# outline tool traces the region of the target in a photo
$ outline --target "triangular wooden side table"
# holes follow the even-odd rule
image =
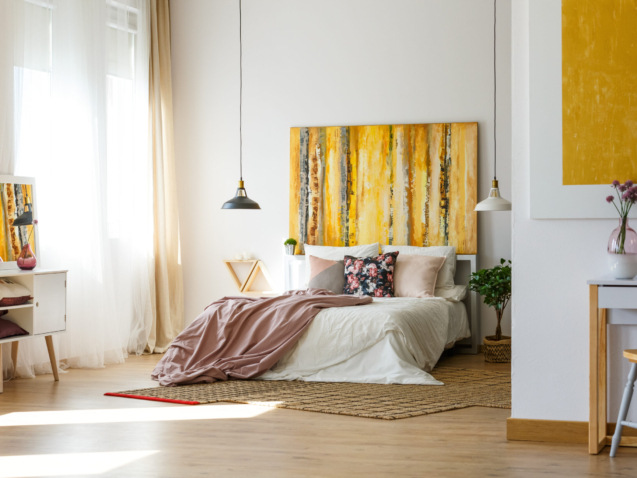
[[[223,261],[227,268],[239,292],[243,291],[254,270],[254,269],[259,261],[257,260],[225,260]],[[233,263],[250,264],[250,269],[246,277],[243,282],[239,278],[233,268],[231,264]]]
[[[245,295],[258,297],[279,295],[274,289],[273,281],[263,262],[259,260],[223,260],[239,292]],[[231,264],[234,263],[242,263],[251,264],[250,270],[245,280],[241,282],[234,270]],[[253,283],[258,275],[261,272],[272,290],[268,291],[254,291],[250,290]]]

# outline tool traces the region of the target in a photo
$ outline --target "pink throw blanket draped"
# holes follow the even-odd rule
[[[306,291],[291,291],[277,297],[267,298],[226,297],[210,304],[202,314],[175,339],[150,376],[164,387],[221,380],[254,378],[268,370],[286,353],[290,350],[322,308],[353,306],[371,303],[373,298],[337,295],[323,289],[310,289]]]

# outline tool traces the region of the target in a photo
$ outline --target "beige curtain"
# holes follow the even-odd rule
[[[154,190],[154,230],[155,274],[155,313],[146,351],[152,353],[163,353],[184,326],[183,283],[179,252],[179,230],[173,132],[172,86],[171,77],[171,49],[169,0],[150,0],[151,11],[150,20],[151,41],[150,50],[150,134]]]

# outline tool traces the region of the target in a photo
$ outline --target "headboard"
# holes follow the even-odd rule
[[[474,210],[477,200],[477,123],[442,123],[397,125],[290,128],[290,237],[298,239],[297,253],[303,253],[302,244],[337,246],[348,246],[378,242],[382,244],[427,246],[454,245],[458,254],[472,255],[477,253],[477,219]]]

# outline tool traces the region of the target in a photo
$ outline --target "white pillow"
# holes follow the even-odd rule
[[[0,300],[7,298],[26,297],[30,297],[31,293],[26,287],[22,285],[17,283],[11,279],[7,278],[0,278]]]
[[[323,259],[338,261],[343,260],[346,255],[357,257],[375,257],[379,255],[379,243],[374,243],[374,244],[345,247],[321,246],[304,244],[306,274],[305,287],[309,283],[310,277],[310,266],[309,259],[310,255]]]
[[[448,301],[453,302],[459,302],[466,298],[468,291],[468,287],[465,285],[456,285],[449,289],[435,289],[434,296],[444,298]]]
[[[447,257],[438,274],[435,287],[437,289],[450,289],[454,287],[454,278],[456,270],[456,250],[455,246],[435,246],[429,247],[407,246],[381,245],[382,253],[391,252],[397,252],[408,255],[421,255],[437,257]]]

